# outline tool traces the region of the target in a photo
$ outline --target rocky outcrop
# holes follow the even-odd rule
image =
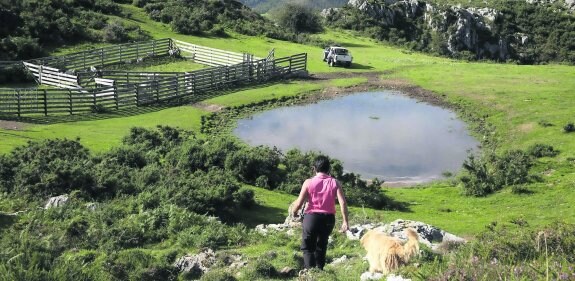
[[[396,281],[411,281],[411,279],[406,279],[401,276],[396,275],[392,274],[387,275],[387,276],[383,274],[378,272],[376,273],[365,272],[361,275],[360,280],[362,281],[375,280]]]
[[[368,17],[375,19],[380,25],[391,28],[402,29],[407,33],[416,28],[421,28],[421,24],[416,26],[414,22],[420,21],[424,23],[426,29],[438,34],[437,38],[442,38],[446,50],[434,50],[438,52],[447,52],[456,57],[463,52],[468,52],[480,59],[506,60],[510,58],[510,47],[525,44],[526,40],[524,35],[511,36],[511,40],[507,38],[501,38],[493,32],[493,23],[501,16],[499,12],[490,8],[463,8],[456,6],[449,7],[445,6],[438,7],[421,0],[383,0],[379,1],[359,0],[350,0],[348,5],[360,11]],[[327,18],[334,17],[341,9],[325,9],[321,14]],[[410,19],[409,23],[404,19]],[[414,26],[405,27],[410,24]]]
[[[572,10],[570,11],[575,11],[575,0],[526,0],[527,3],[534,4],[543,4],[543,5],[556,3],[557,2],[563,3],[563,4],[566,8]]]
[[[174,265],[180,272],[187,272],[193,275],[200,276],[209,270],[209,268],[215,264],[217,260],[216,259],[215,254],[212,249],[207,249],[196,255],[186,255],[177,259]]]
[[[240,254],[233,254],[218,258],[215,252],[211,248],[207,248],[195,255],[186,255],[179,258],[174,262],[173,266],[181,272],[185,272],[192,276],[198,277],[201,276],[210,270],[210,268],[216,264],[223,264],[227,268],[231,270],[238,270],[246,266],[248,264]]]
[[[293,213],[293,202],[288,208],[288,215],[285,220],[283,224],[263,224],[257,225],[255,229],[261,234],[266,235],[270,231],[286,231],[289,236],[294,234],[293,228],[300,228],[302,223],[304,213],[307,203],[304,204],[297,213]]]
[[[55,207],[60,207],[64,205],[65,205],[69,198],[68,195],[64,195],[66,194],[58,196],[49,198],[44,208],[47,209]]]

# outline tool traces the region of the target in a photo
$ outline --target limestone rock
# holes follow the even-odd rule
[[[334,266],[340,264],[349,260],[349,258],[345,255],[344,255],[341,257],[333,260],[329,265]]]
[[[44,208],[47,209],[55,207],[60,207],[64,205],[65,205],[69,198],[68,195],[64,194],[59,196],[49,198]]]
[[[361,275],[360,279],[361,281],[376,280],[397,281],[411,281],[411,279],[406,279],[399,275],[390,274],[386,276],[381,273],[375,273],[365,272]]]
[[[296,275],[296,269],[289,267],[286,266],[279,271],[279,275],[283,277],[292,277]]]
[[[362,281],[375,280],[380,280],[384,278],[384,275],[381,273],[377,272],[375,273],[365,272],[360,276],[360,280]]]
[[[189,272],[195,275],[201,275],[208,271],[211,266],[215,264],[216,260],[216,256],[212,249],[208,248],[196,255],[186,255],[177,259],[174,265],[179,271]]]
[[[268,234],[268,232],[273,231],[285,231],[289,235],[294,235],[295,233],[294,228],[300,228],[303,220],[304,211],[307,205],[307,203],[304,204],[297,213],[293,213],[293,202],[288,208],[288,215],[285,220],[283,224],[263,224],[257,225],[255,229],[260,233],[264,235]]]
[[[224,258],[224,262],[228,267],[229,268],[233,270],[240,269],[246,266],[247,265],[247,261],[243,260],[243,258],[241,255],[237,254],[233,255],[231,255]]]
[[[85,205],[87,209],[91,211],[95,211],[97,208],[97,204],[93,202],[89,202],[91,203],[86,203]]]

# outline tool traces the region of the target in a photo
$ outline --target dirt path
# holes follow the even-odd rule
[[[19,122],[14,121],[0,120],[0,129],[11,130],[22,130],[26,125],[25,123]]]

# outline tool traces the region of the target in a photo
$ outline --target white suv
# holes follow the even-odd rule
[[[327,47],[324,51],[323,61],[327,62],[329,66],[342,65],[346,67],[350,67],[352,62],[353,57],[352,57],[350,53],[346,48],[335,46],[329,46],[331,47]]]

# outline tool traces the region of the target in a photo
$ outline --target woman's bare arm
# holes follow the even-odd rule
[[[306,180],[302,185],[302,187],[300,193],[298,197],[294,203],[294,207],[292,210],[293,214],[297,214],[299,210],[307,199],[308,195],[307,190],[308,181],[310,180]]]
[[[341,230],[339,231],[344,232],[348,230],[349,230],[348,221],[348,210],[345,196],[342,188],[340,183],[338,181],[337,186],[338,184],[337,193],[337,197],[340,207],[342,215],[342,221],[343,219]]]

